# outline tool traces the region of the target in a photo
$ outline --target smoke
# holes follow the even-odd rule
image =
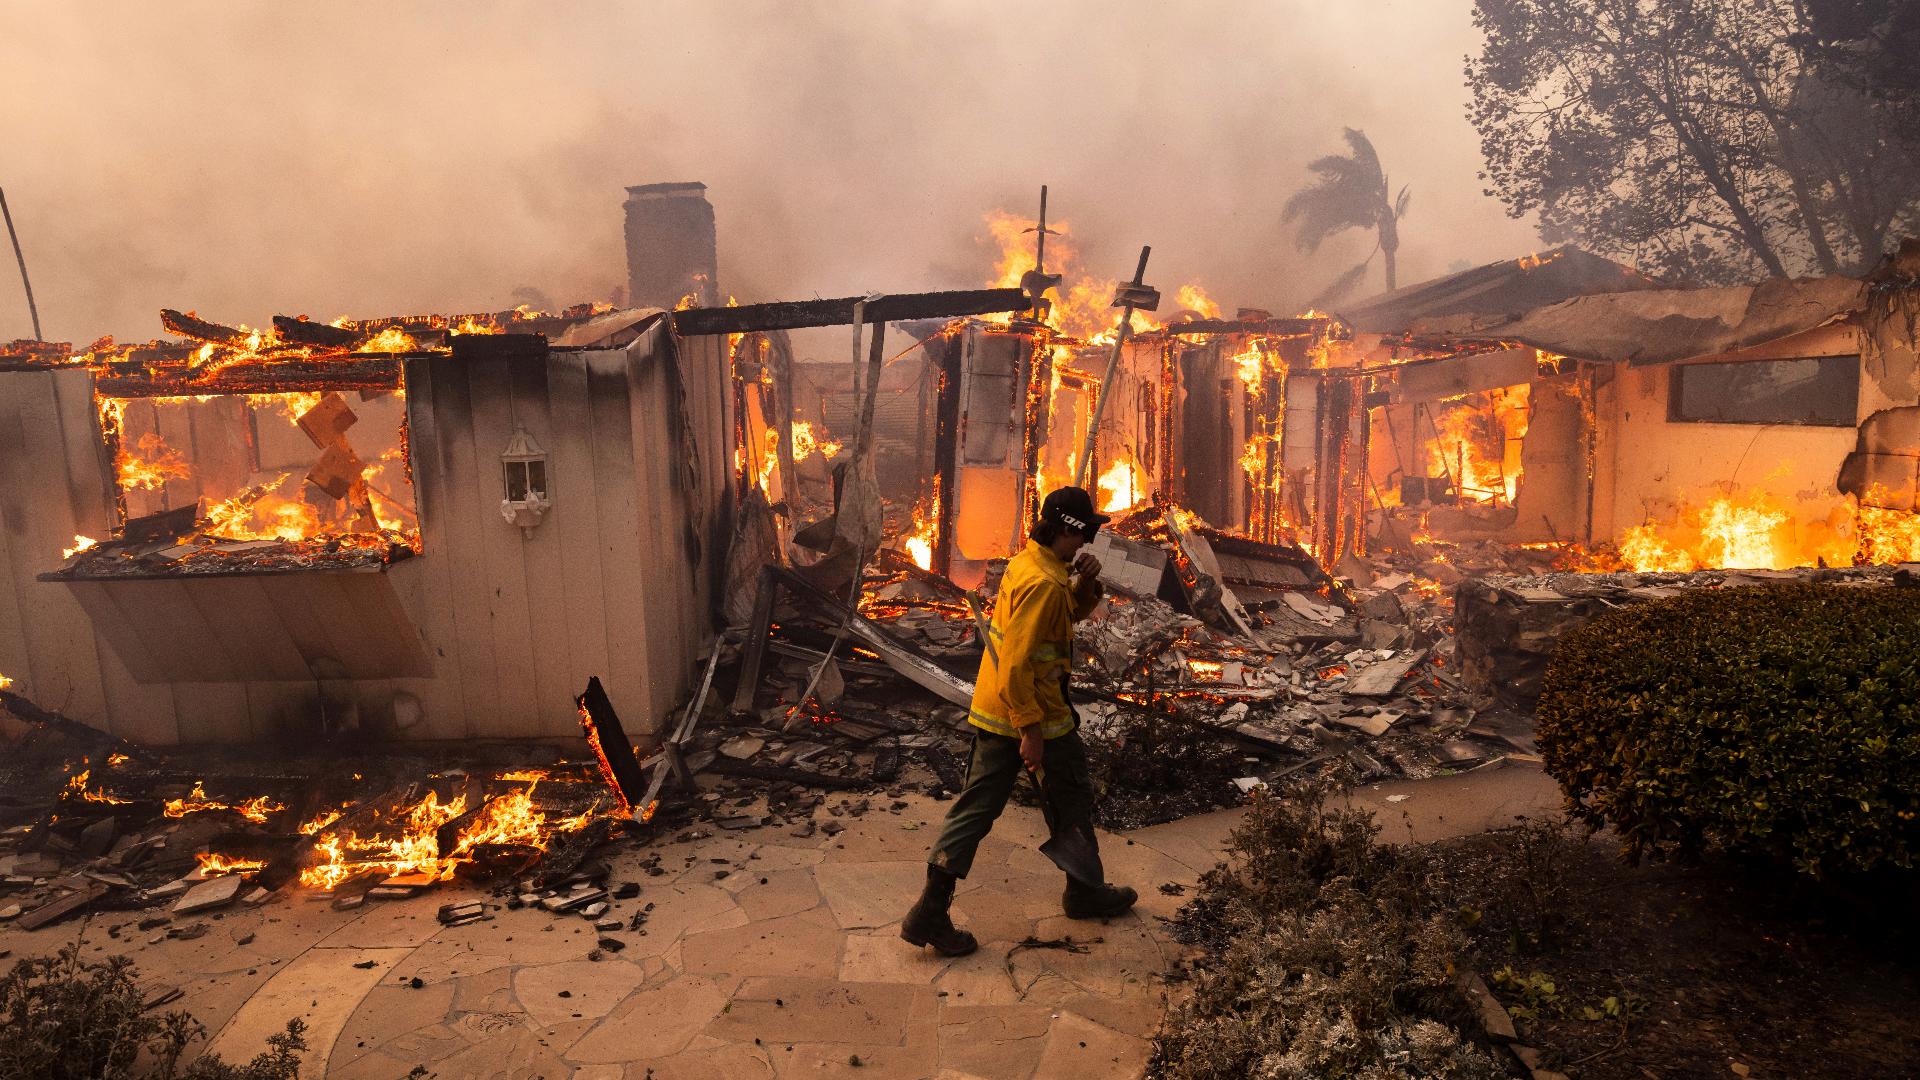
[[[1148,280],[1165,290],[1196,281],[1225,304],[1292,309],[1368,252],[1372,241],[1350,233],[1311,258],[1295,252],[1278,212],[1311,158],[1339,150],[1342,125],[1367,131],[1395,183],[1414,187],[1401,250],[1402,282],[1533,249],[1533,232],[1480,193],[1476,137],[1465,119],[1460,58],[1476,46],[1467,0],[1195,3],[759,2],[236,5],[15,1],[0,12],[0,178],[20,229],[48,337],[84,342],[107,332],[126,340],[157,336],[162,305],[262,326],[271,314],[350,315],[503,309],[524,286],[564,302],[605,298],[625,279],[620,206],[628,183],[704,180],[719,217],[722,287],[744,301],[980,286],[993,263],[981,217],[996,206],[1030,214],[1043,182],[1091,268],[1124,278],[1143,243],[1155,248]],[[31,334],[9,260],[0,259],[0,341]],[[1377,264],[1361,293],[1381,288]]]

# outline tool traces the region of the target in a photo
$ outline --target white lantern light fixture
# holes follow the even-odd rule
[[[502,517],[510,524],[520,527],[527,539],[552,505],[547,488],[546,453],[523,428],[517,428],[501,456],[505,497],[501,504]]]

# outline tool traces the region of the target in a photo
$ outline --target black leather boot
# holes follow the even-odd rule
[[[1062,899],[1064,912],[1069,918],[1078,919],[1103,918],[1118,916],[1130,910],[1137,900],[1137,892],[1130,887],[1103,884],[1089,887],[1070,877]]]
[[[936,951],[945,956],[960,956],[972,953],[977,949],[977,941],[970,932],[955,928],[948,913],[958,878],[929,863],[926,884],[921,896],[902,921],[901,938],[914,946],[932,945]]]

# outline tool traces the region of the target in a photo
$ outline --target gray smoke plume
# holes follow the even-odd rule
[[[1533,232],[1479,193],[1477,143],[1462,111],[1461,56],[1476,46],[1467,0],[1194,3],[758,2],[233,5],[12,0],[0,14],[0,173],[20,227],[48,336],[84,342],[107,332],[126,340],[155,336],[162,305],[259,326],[276,311],[317,316],[500,309],[527,287],[561,302],[607,298],[624,277],[620,208],[625,184],[696,178],[708,184],[719,218],[723,289],[747,300],[980,286],[994,263],[981,218],[994,207],[1030,214],[1044,181],[1092,271],[1124,278],[1141,244],[1153,244],[1152,284],[1200,283],[1221,303],[1290,310],[1367,252],[1371,241],[1350,233],[1309,259],[1296,253],[1278,211],[1313,157],[1339,150],[1341,126],[1362,127],[1415,201],[1403,226],[1402,281],[1533,249]],[[30,334],[10,259],[0,261],[0,341]]]

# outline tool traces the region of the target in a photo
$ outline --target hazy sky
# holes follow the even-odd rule
[[[1534,232],[1479,193],[1477,140],[1464,115],[1461,58],[1477,44],[1466,0],[985,3],[980,0],[622,3],[87,3],[11,0],[0,8],[0,177],[22,235],[48,337],[84,342],[106,332],[127,340],[158,336],[161,306],[262,326],[271,314],[356,315],[506,308],[516,287],[533,286],[560,302],[604,298],[623,280],[622,186],[666,180],[704,180],[719,217],[722,287],[746,300],[979,286],[992,265],[981,217],[995,206],[1029,212],[1044,181],[1093,267],[1124,277],[1142,243],[1154,245],[1150,283],[1199,282],[1226,304],[1292,309],[1371,247],[1353,234],[1310,258],[1296,254],[1277,214],[1311,157],[1341,149],[1341,126],[1364,128],[1414,200],[1402,230],[1402,283],[1533,249]],[[0,341],[31,334],[11,257],[0,258]]]

